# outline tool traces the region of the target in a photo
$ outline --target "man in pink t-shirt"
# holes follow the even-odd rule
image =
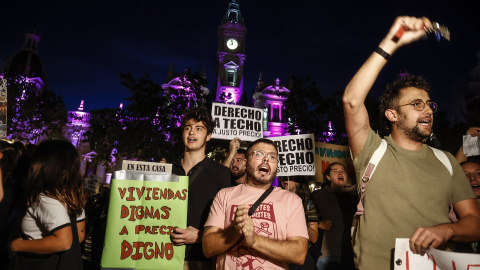
[[[208,257],[217,256],[216,269],[288,269],[288,263],[302,264],[306,256],[308,245],[308,236],[302,201],[297,195],[277,187],[264,199],[252,215],[248,215],[249,208],[270,188],[277,171],[277,162],[278,152],[273,142],[267,139],[258,139],[247,148],[247,179],[245,184],[223,189],[218,192],[213,202],[205,228],[202,241],[204,255]]]

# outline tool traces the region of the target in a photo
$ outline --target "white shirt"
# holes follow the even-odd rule
[[[71,224],[67,209],[60,201],[53,198],[41,194],[38,201],[30,206],[27,210],[27,212],[24,217],[21,225],[23,234],[30,240],[35,239],[40,239],[53,234],[56,231]],[[85,219],[85,211],[83,210],[81,215],[77,219],[77,223]]]

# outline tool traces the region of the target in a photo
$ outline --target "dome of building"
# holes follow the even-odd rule
[[[16,73],[23,76],[30,78],[44,77],[45,73],[44,69],[43,64],[38,54],[38,44],[40,39],[35,30],[31,30],[25,34],[25,42],[20,50],[13,54],[10,58],[4,65],[2,72]]]
[[[7,68],[8,72],[12,73],[16,73],[30,78],[37,77],[43,77],[44,73],[43,69],[43,65],[38,55],[28,51],[24,50],[20,50],[12,56]]]

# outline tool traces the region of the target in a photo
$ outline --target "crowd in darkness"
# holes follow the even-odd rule
[[[172,174],[189,177],[187,223],[185,227],[176,227],[170,236],[171,244],[185,247],[184,269],[318,269],[322,270],[393,269],[392,251],[395,238],[409,238],[411,253],[424,255],[429,247],[480,254],[480,164],[478,156],[467,157],[462,146],[455,155],[425,145],[431,134],[436,103],[430,99],[428,83],[421,77],[410,75],[400,77],[386,88],[380,99],[380,108],[390,135],[382,138],[370,128],[365,99],[377,77],[393,53],[400,48],[418,40],[433,28],[428,18],[398,17],[385,37],[347,85],[343,98],[346,128],[356,174],[354,183],[348,183],[345,165],[335,162],[330,164],[323,173],[322,187],[312,192],[304,176],[292,175],[280,177],[280,188],[272,185],[277,176],[278,150],[272,140],[261,138],[243,146],[239,138],[232,139],[223,163],[212,160],[206,155],[206,145],[211,139],[214,123],[208,109],[203,106],[186,108],[181,123],[183,153],[178,153],[179,159],[172,161]],[[104,243],[110,191],[108,186],[100,186],[98,192],[89,195],[84,189],[84,178],[80,170],[80,155],[72,144],[62,140],[46,140],[37,145],[0,141],[0,269],[99,269]],[[479,138],[480,127],[470,127],[465,134]],[[82,254],[90,259],[82,261]],[[85,239],[91,244],[88,248]]]

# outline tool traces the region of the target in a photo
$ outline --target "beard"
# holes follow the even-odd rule
[[[419,122],[417,121],[416,125],[412,127],[411,125],[410,127],[404,117],[399,117],[399,119],[397,123],[398,128],[403,131],[404,134],[410,139],[417,142],[423,142],[427,139],[428,139],[432,132],[431,130],[426,130],[422,129],[418,126]]]
[[[237,180],[245,175],[246,172],[244,168],[243,170],[233,171],[231,171],[231,175],[233,180]]]
[[[252,167],[247,165],[247,177],[252,179],[261,184],[265,184],[272,183],[274,179],[276,176],[276,170],[273,174],[270,170],[270,174],[271,173],[269,178],[258,177],[256,176],[255,175],[256,168]],[[271,170],[271,168],[269,169]]]

